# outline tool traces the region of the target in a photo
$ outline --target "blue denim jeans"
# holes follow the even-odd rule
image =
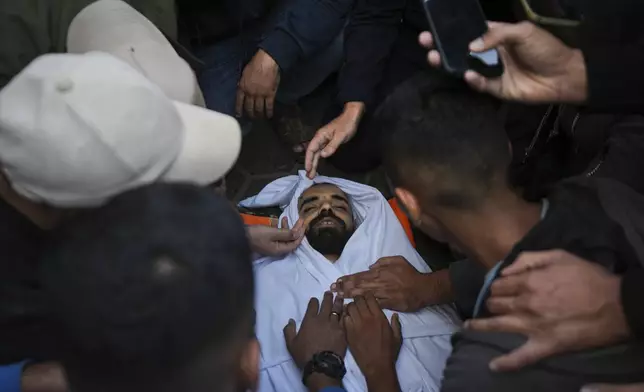
[[[234,115],[237,86],[244,68],[258,50],[258,44],[262,38],[261,34],[257,34],[255,39],[247,37],[233,37],[197,51],[197,56],[206,64],[199,77],[199,82],[208,108],[229,115]],[[291,69],[281,75],[281,79],[276,98],[279,103],[290,104],[311,93],[331,74],[339,69],[342,62],[343,52],[343,33],[340,33],[333,42],[313,55],[296,63]]]

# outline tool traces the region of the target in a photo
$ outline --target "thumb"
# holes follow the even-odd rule
[[[507,267],[502,270],[501,274],[504,276],[517,275],[531,270],[545,267],[555,262],[561,251],[555,250],[549,250],[551,251],[529,252],[524,252],[520,253],[515,261]]]
[[[281,242],[288,242],[293,241],[298,239],[298,232],[288,229],[274,229],[272,234],[270,238],[270,241]]]
[[[294,320],[290,319],[286,326],[284,327],[283,331],[286,344],[286,345],[288,349],[290,353],[291,351],[292,344],[297,334],[296,331],[296,324]]]
[[[385,257],[381,258],[375,263],[371,266],[370,265],[370,269],[374,269],[376,268],[383,267],[396,264],[401,262],[402,261],[407,261],[401,256],[394,256],[392,257]]]
[[[495,372],[514,371],[535,363],[542,359],[556,353],[556,348],[552,345],[534,338],[530,338],[526,343],[510,353],[494,359],[490,364],[490,369]]]
[[[530,27],[529,25],[522,23],[514,24],[494,22],[496,23],[490,23],[488,31],[481,37],[473,41],[470,45],[470,50],[477,52],[483,52],[497,47],[501,45],[517,43],[526,36],[527,31]]]

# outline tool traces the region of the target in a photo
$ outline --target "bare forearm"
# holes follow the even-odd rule
[[[423,275],[422,283],[418,289],[421,294],[422,292],[422,299],[425,306],[444,304],[454,302],[455,298],[453,293],[451,280],[448,269],[438,271]]]
[[[400,392],[400,388],[398,379],[396,371],[394,365],[390,368],[381,370],[372,374],[366,375],[367,384],[369,392]]]

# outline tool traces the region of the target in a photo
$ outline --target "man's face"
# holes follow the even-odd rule
[[[320,184],[307,189],[299,199],[299,217],[304,220],[307,238],[313,248],[326,255],[340,255],[355,228],[351,209],[347,196],[337,186],[330,184]]]

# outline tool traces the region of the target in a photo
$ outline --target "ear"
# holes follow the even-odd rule
[[[245,390],[255,391],[257,390],[259,375],[260,347],[258,340],[253,338],[248,341],[243,349],[240,366],[240,382],[243,386]]]
[[[395,193],[397,198],[402,204],[405,209],[409,215],[410,220],[414,223],[420,222],[422,212],[417,198],[411,192],[404,188],[396,188]]]

